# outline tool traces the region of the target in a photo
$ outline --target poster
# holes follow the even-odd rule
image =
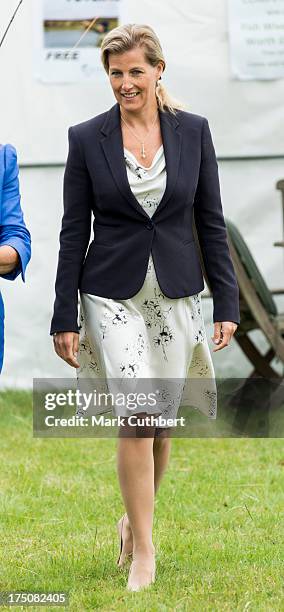
[[[119,25],[122,0],[34,0],[34,45],[35,75],[38,80],[47,83],[70,83],[86,81],[105,74],[100,58],[100,48],[101,42],[106,33]]]
[[[233,77],[242,80],[259,80],[280,79],[284,78],[284,0],[228,0],[229,31],[231,66]]]

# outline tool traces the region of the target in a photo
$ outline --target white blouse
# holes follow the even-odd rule
[[[161,200],[166,187],[166,165],[163,145],[161,145],[154,157],[151,165],[149,168],[145,168],[130,151],[124,148],[124,157],[126,164],[127,174],[130,187],[135,197],[151,218]]]

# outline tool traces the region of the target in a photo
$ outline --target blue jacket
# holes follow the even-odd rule
[[[145,279],[149,255],[151,251],[160,289],[169,298],[180,298],[200,292],[204,287],[201,264],[193,230],[193,215],[206,270],[213,296],[213,321],[240,321],[238,284],[229,250],[221,200],[217,161],[208,121],[202,116],[179,110],[174,117],[169,111],[159,112],[162,137],[166,159],[167,183],[163,197],[151,218],[133,195],[128,182],[123,150],[119,105],[117,102],[111,109],[69,130],[69,151],[64,178],[64,212],[60,237],[60,248],[56,282],[56,297],[50,333],[63,331],[78,332],[78,290],[111,299],[129,299],[139,291]],[[89,246],[92,222],[94,238]]]
[[[3,278],[9,280],[15,280],[20,273],[25,283],[25,269],[31,257],[31,239],[30,234],[25,224],[20,204],[20,199],[18,173],[19,173],[16,150],[12,145],[8,144],[4,146],[0,145],[0,246],[8,245],[14,248],[19,254],[19,263],[11,273],[0,275]],[[0,373],[2,369],[4,349],[4,307],[2,297],[0,291]]]

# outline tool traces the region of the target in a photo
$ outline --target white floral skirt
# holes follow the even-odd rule
[[[80,330],[78,359],[80,366],[77,370],[77,381],[82,390],[94,388],[95,381],[100,382],[100,390],[111,393],[137,389],[140,382],[139,392],[147,387],[147,392],[152,388],[156,390],[159,401],[154,407],[149,406],[143,407],[143,412],[171,417],[177,417],[179,406],[189,406],[197,409],[210,418],[216,419],[217,409],[217,393],[214,369],[205,331],[200,294],[174,299],[166,297],[160,289],[155,272],[152,256],[150,255],[146,277],[142,287],[133,298],[122,300],[117,300],[81,293],[80,316]],[[141,410],[120,406],[116,408],[99,406],[94,410],[98,414],[111,411],[122,416],[128,416]],[[80,408],[77,408],[77,415],[83,414]]]

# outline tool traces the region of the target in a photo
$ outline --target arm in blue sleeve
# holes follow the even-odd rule
[[[17,156],[15,148],[11,145],[6,145],[4,157],[5,163],[5,169],[3,185],[1,212],[0,239],[0,246],[8,245],[14,248],[19,254],[19,263],[12,272],[0,276],[8,280],[13,280],[21,273],[22,279],[25,283],[25,269],[31,257],[31,238],[30,233],[26,227],[20,203],[21,199],[19,188],[19,177],[18,179],[19,170],[17,162]]]

